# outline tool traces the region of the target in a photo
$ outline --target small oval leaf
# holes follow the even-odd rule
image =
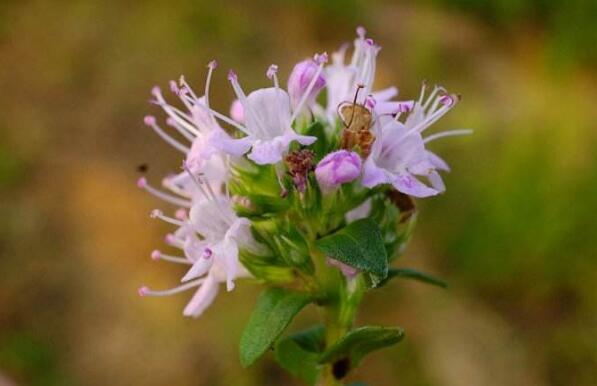
[[[240,356],[241,364],[245,367],[250,366],[272,346],[294,317],[299,311],[311,301],[311,297],[307,294],[274,287],[264,290],[259,297],[255,307],[241,338],[240,345]]]
[[[336,362],[342,360],[348,360],[349,366],[348,371],[358,366],[364,356],[373,351],[390,346],[402,340],[404,336],[403,330],[395,327],[363,326],[348,333],[333,345],[326,350],[321,356],[319,362],[324,363]]]
[[[370,274],[372,285],[374,288],[380,282],[386,278],[388,271],[388,264],[386,252],[380,229],[376,223],[370,218],[366,218],[352,222],[345,227],[334,233],[317,240],[316,246],[327,255],[350,266]]]

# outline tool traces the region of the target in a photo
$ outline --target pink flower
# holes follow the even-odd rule
[[[361,172],[361,157],[356,153],[345,150],[340,150],[329,154],[319,162],[315,170],[316,178],[320,186],[323,191],[329,191],[344,183],[350,182],[358,178]]]
[[[374,128],[376,139],[372,146],[371,153],[364,163],[362,184],[366,187],[371,188],[381,184],[391,184],[400,192],[416,197],[426,197],[436,195],[444,191],[445,187],[441,177],[437,170],[449,170],[448,166],[441,158],[427,150],[425,144],[442,137],[471,134],[471,130],[455,130],[440,132],[423,138],[422,133],[451,109],[458,100],[457,96],[448,94],[440,87],[435,87],[429,96],[425,98],[426,85],[424,85],[419,100],[413,103],[412,108],[405,107],[394,116],[380,116]],[[421,182],[417,176],[425,177],[431,186]],[[406,118],[402,120],[405,114]]]

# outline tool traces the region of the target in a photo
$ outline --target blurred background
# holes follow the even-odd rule
[[[408,338],[401,344],[372,355],[351,379],[368,381],[372,386],[597,385],[597,108],[596,1],[504,0],[500,1],[436,0],[409,2],[351,0],[279,1],[0,1],[0,353],[0,385],[235,385],[299,385],[278,369],[270,356],[246,372],[238,365],[237,344],[259,288],[241,283],[233,293],[223,294],[200,320],[184,319],[181,311],[191,293],[169,298],[138,298],[136,289],[143,283],[159,289],[175,285],[181,268],[149,260],[151,249],[163,247],[162,236],[170,228],[148,218],[149,211],[161,204],[135,187],[137,164],[149,164],[148,178],[156,184],[166,172],[178,169],[180,157],[141,123],[144,114],[159,112],[148,104],[150,88],[183,74],[201,90],[208,60],[219,59],[211,100],[224,112],[233,96],[225,77],[228,68],[235,68],[248,89],[269,84],[264,74],[269,64],[277,62],[285,79],[294,63],[316,52],[335,50],[341,43],[353,40],[355,27],[362,24],[383,48],[378,60],[378,88],[396,84],[404,98],[417,97],[422,79],[438,82],[463,96],[462,102],[435,129],[475,128],[475,136],[436,142],[432,147],[453,166],[445,195],[420,202],[419,224],[414,240],[399,265],[421,268],[445,278],[451,286],[447,291],[399,280],[367,296],[358,322],[404,326]],[[295,327],[312,322],[318,315],[311,309],[294,322]]]

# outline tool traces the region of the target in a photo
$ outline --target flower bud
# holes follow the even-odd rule
[[[295,65],[288,80],[288,92],[290,96],[292,105],[296,107],[306,91],[317,72],[319,67],[315,61],[311,59],[307,59]],[[307,98],[307,105],[312,104],[318,94],[325,85],[326,83],[325,79],[320,72]]]
[[[315,176],[320,186],[323,191],[329,191],[344,183],[350,182],[358,178],[361,172],[361,157],[356,153],[345,150],[340,150],[329,154],[319,162],[315,170]]]

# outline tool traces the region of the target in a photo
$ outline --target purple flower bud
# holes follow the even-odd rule
[[[307,59],[295,65],[288,80],[288,91],[293,106],[296,107],[302,97],[307,90],[309,85],[318,71],[318,66],[313,59]],[[307,105],[312,104],[318,94],[325,85],[326,83],[325,79],[321,73],[317,77],[313,87],[309,93],[307,101]]]
[[[316,178],[320,186],[323,191],[328,191],[340,185],[354,180],[359,177],[361,170],[361,157],[356,153],[345,150],[340,150],[329,154],[319,162],[315,170]]]

